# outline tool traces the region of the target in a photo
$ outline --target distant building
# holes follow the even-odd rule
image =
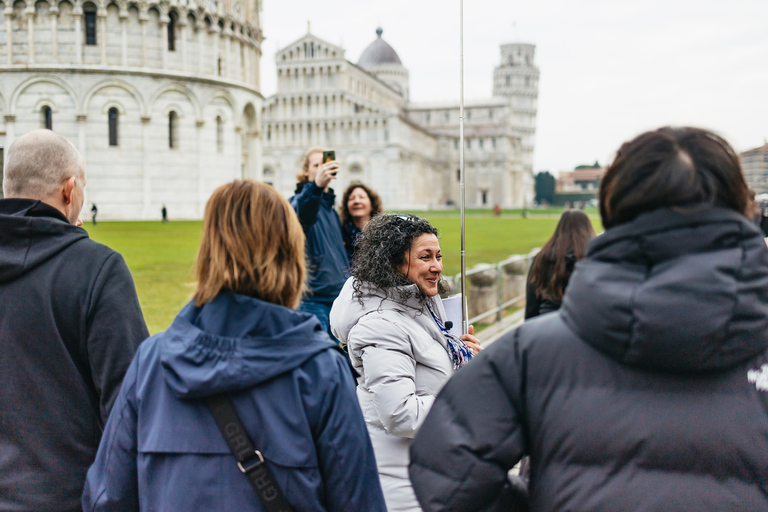
[[[562,171],[556,180],[555,189],[555,194],[561,194],[578,193],[576,194],[591,193],[596,194],[599,188],[599,183],[607,169],[601,168],[597,163],[593,166],[580,166],[571,171]]]
[[[763,194],[768,193],[768,142],[762,146],[741,153],[740,155],[743,172],[748,186],[758,194]]]
[[[365,49],[356,65],[345,58],[345,50],[308,33],[297,41],[279,50],[276,55],[278,81],[277,94],[265,100],[263,114],[263,166],[261,178],[287,196],[293,193],[302,156],[308,147],[321,145],[335,149],[343,168],[334,187],[338,192],[353,180],[365,182],[379,191],[387,209],[423,209],[458,202],[460,193],[458,178],[459,146],[459,101],[435,103],[414,103],[410,101],[409,74],[396,52],[382,37],[382,29],[377,29],[377,38]],[[483,100],[467,101],[465,105],[465,153],[467,206],[474,207],[500,205],[506,207],[520,206],[532,202],[534,194],[532,167],[537,106],[539,72],[534,63],[534,44],[508,44],[501,46],[501,63],[494,73],[493,97]]]

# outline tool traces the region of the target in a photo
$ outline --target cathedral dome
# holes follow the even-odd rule
[[[386,42],[381,38],[383,31],[380,27],[376,31],[378,37],[364,50],[359,59],[358,65],[362,67],[371,67],[386,64],[403,65],[396,51]]]

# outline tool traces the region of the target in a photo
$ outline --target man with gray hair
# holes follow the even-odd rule
[[[94,460],[101,433],[125,373],[140,342],[148,336],[131,275],[121,255],[89,239],[80,219],[86,181],[83,157],[69,141],[49,130],[37,130],[17,138],[7,153],[3,185],[5,199],[0,200],[0,510],[82,511],[80,500],[88,468]]]

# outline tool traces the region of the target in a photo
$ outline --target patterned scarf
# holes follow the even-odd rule
[[[463,366],[472,359],[473,355],[471,351],[462,339],[450,333],[448,328],[444,324],[436,315],[428,303],[427,307],[438,327],[446,339],[448,351],[452,358],[454,370],[457,370]]]

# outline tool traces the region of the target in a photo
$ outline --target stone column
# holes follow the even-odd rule
[[[162,49],[162,62],[163,70],[168,70],[168,55],[169,51],[168,40],[168,26],[170,22],[170,19],[168,15],[164,13],[160,18],[161,29]]]
[[[15,115],[5,115],[4,117],[6,134],[5,139],[6,157],[7,155],[7,150],[13,142],[15,138]]]
[[[36,15],[34,4],[25,9],[25,13],[27,21],[28,41],[28,53],[27,64],[34,64],[34,22]]]
[[[12,21],[14,16],[13,7],[6,7],[4,10],[4,14],[6,19],[7,59],[7,65],[13,65],[12,40],[12,31],[13,33]]]
[[[77,114],[76,116],[78,128],[78,149],[83,159],[86,170],[88,168],[86,146],[86,128],[87,116],[84,114]],[[85,192],[84,199],[84,205],[87,204],[87,192]]]
[[[205,24],[203,20],[198,20],[198,21],[195,27],[197,29],[198,37],[198,51],[197,49],[198,57],[198,71],[200,75],[204,75],[204,57],[203,59],[205,44]]]
[[[203,171],[204,167],[203,162],[203,153],[202,132],[205,121],[199,118],[196,122],[197,131],[196,129],[197,157],[197,193],[198,197],[197,206],[197,215],[202,217],[204,214],[205,205]]]
[[[106,57],[106,42],[107,36],[106,25],[107,11],[103,8],[99,8],[97,12],[97,16],[99,28],[100,35],[99,39],[99,43],[101,58],[100,62],[101,66],[106,66],[107,62]]]
[[[82,56],[83,50],[82,48],[83,42],[82,23],[83,13],[82,9],[77,3],[73,10],[73,14],[75,22],[75,63],[81,66],[82,62]]]
[[[179,33],[179,37],[181,45],[181,60],[182,72],[186,73],[187,69],[187,38],[186,34],[187,30],[187,20],[186,16],[180,16],[178,20]]]
[[[121,10],[119,14],[119,18],[121,23],[121,64],[124,68],[128,66],[128,45],[127,28],[128,24],[129,14],[127,10]]]
[[[236,134],[236,170],[234,176],[238,179],[244,179],[243,158],[243,144],[244,130],[242,126],[238,126],[235,128]]]
[[[242,48],[244,48],[242,52],[243,57],[243,61],[241,64],[243,67],[243,81],[247,83],[251,81],[251,53],[250,46],[244,38],[240,43]]]
[[[225,70],[224,75],[228,78],[233,78],[232,59],[231,53],[231,49],[232,33],[230,27],[226,26],[223,33],[224,37],[225,47]]]
[[[210,31],[213,35],[213,40],[212,44],[213,52],[213,75],[216,76],[218,75],[219,50],[220,34],[220,28],[215,23],[211,25],[211,29]]]
[[[482,270],[469,276],[468,275],[469,285],[468,296],[469,302],[468,306],[470,318],[486,312],[496,307],[497,296],[496,292],[497,272],[494,266],[487,264],[478,264],[471,270]],[[493,317],[489,315],[481,320],[488,323]]]
[[[151,214],[150,210],[151,204],[150,198],[151,190],[150,173],[149,175],[150,165],[150,152],[149,148],[150,138],[150,126],[151,116],[141,116],[142,126],[142,172],[143,194],[143,209],[142,216],[145,220],[151,218]]]
[[[523,298],[512,306],[516,307],[525,307],[526,282],[528,269],[527,261],[523,260],[508,263],[502,266],[504,275],[503,302],[506,302],[521,296]]]
[[[148,15],[146,11],[142,11],[139,16],[139,21],[141,26],[142,34],[142,59],[141,63],[142,67],[147,67],[148,42],[147,39],[147,29]]]
[[[55,64],[58,60],[58,40],[57,36],[58,30],[58,17],[60,13],[58,7],[55,5],[50,8],[51,28],[51,45],[52,59]]]

